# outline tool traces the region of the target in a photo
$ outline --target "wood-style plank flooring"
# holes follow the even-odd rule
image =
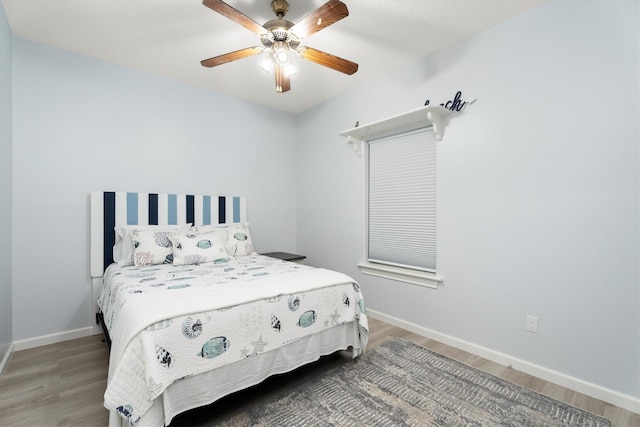
[[[108,350],[101,336],[93,336],[16,352],[15,351],[0,381],[0,426],[48,427],[53,426],[107,426],[108,415],[102,404],[108,365]],[[609,419],[613,426],[628,427],[640,426],[640,415],[520,372],[374,319],[370,318],[371,335],[368,348],[373,348],[392,336],[399,337],[538,392]],[[195,410],[178,417],[171,423],[171,427],[190,426],[212,426],[273,393],[307,380],[325,370],[334,363],[340,363],[341,355],[334,355],[286,376],[269,379],[267,383],[240,394],[228,397],[206,408]]]

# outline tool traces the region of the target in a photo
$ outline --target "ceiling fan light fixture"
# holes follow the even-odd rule
[[[271,54],[269,54],[264,56],[264,57],[261,61],[260,59],[259,65],[260,69],[267,73],[268,73],[272,72],[275,66],[275,63],[273,58]]]
[[[289,77],[297,74],[297,68],[292,60],[290,51],[286,52],[287,58],[284,59],[280,56],[278,56],[278,52],[269,51],[267,55],[266,55],[260,60],[259,65],[260,69],[266,73],[272,73],[276,66],[280,67],[284,76]]]
[[[296,74],[297,74],[297,68],[295,65],[291,64],[289,65],[284,67],[283,72],[286,77],[290,77]]]
[[[286,67],[292,63],[291,53],[286,43],[282,42],[276,42],[274,45],[273,57],[275,61],[279,66]]]
[[[291,58],[288,51],[284,50],[279,50],[274,53],[274,58],[277,64],[281,66],[286,66],[290,64],[291,60]]]

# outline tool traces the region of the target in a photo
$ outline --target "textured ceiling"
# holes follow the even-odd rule
[[[145,71],[292,113],[302,112],[366,82],[370,81],[541,4],[548,0],[343,0],[349,10],[349,16],[304,40],[302,44],[339,56],[359,64],[358,72],[350,76],[296,57],[299,73],[291,78],[291,91],[280,94],[275,92],[274,78],[258,69],[259,55],[211,68],[201,67],[200,60],[248,47],[260,45],[259,37],[245,28],[207,8],[198,0],[1,0],[14,36],[20,37],[125,66]],[[227,0],[229,4],[260,24],[275,18],[270,6],[270,0]],[[296,22],[323,4],[327,0],[289,0],[290,7],[285,19]]]

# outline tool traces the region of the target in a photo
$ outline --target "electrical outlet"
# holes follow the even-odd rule
[[[538,333],[538,317],[530,315],[526,315],[526,330],[533,333]]]

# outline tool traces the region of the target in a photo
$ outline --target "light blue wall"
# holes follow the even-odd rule
[[[99,190],[238,195],[247,196],[252,233],[258,251],[295,250],[296,210],[294,121],[289,115],[148,74],[131,70],[21,39],[14,38],[13,111],[14,146],[13,151],[13,327],[14,341],[91,326],[92,321],[89,267],[89,192]]]
[[[20,39],[13,39],[13,113],[0,103],[0,120],[13,116],[13,185],[3,177],[0,189],[13,189],[13,340],[89,327],[92,319],[88,256],[88,193],[95,189],[246,194],[258,250],[296,250],[309,256],[309,263],[346,272],[362,283],[369,307],[389,315],[625,394],[640,397],[639,182],[639,14],[637,1],[569,1],[551,2],[297,117]],[[458,90],[479,100],[451,122],[439,151],[439,270],[445,281],[437,291],[361,275],[355,266],[363,254],[363,163],[338,133],[345,129],[420,107],[428,97],[432,102],[449,100]],[[540,317],[540,334],[534,335],[523,331],[526,313]],[[0,298],[12,292],[2,281]],[[12,39],[3,29],[2,47]],[[0,304],[3,317],[11,307]],[[3,72],[0,84],[10,81]],[[0,219],[1,228],[12,220]]]
[[[11,220],[12,198],[12,86],[11,82],[12,76],[12,34],[5,15],[4,9],[0,6],[0,241],[4,242],[0,246],[0,362],[4,358],[13,340],[12,335],[12,255],[11,250],[12,228]]]
[[[298,248],[312,264],[343,271],[361,282],[369,308],[452,337],[640,399],[639,132],[639,4],[636,0],[600,1],[553,1],[312,110],[298,117]],[[451,99],[458,90],[479,101],[451,120],[438,150],[438,270],[445,280],[437,290],[362,275],[355,266],[363,257],[363,163],[339,131],[418,108],[428,99],[437,103]],[[524,328],[526,314],[539,316],[539,334],[527,333]]]

